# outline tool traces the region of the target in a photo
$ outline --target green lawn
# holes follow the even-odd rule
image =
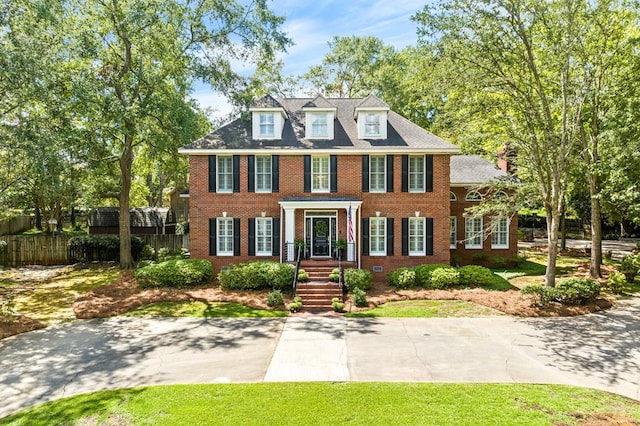
[[[176,385],[114,390],[81,395],[44,404],[0,420],[0,424],[15,425],[91,425],[95,424],[132,425],[333,425],[338,424],[363,425],[578,425],[593,419],[627,420],[627,424],[640,421],[640,403],[615,395],[589,389],[554,385],[387,383],[352,383],[276,383],[201,385]]]
[[[288,311],[254,309],[244,305],[236,303],[211,302],[207,303],[199,301],[194,302],[161,302],[145,305],[128,312],[126,316],[145,317],[189,317],[206,318],[229,317],[283,317],[288,315]]]
[[[470,317],[487,316],[504,315],[502,312],[483,306],[474,303],[458,300],[406,300],[382,304],[371,310],[356,312],[346,314],[347,317],[361,318],[364,317],[378,317],[405,318],[409,317],[420,318],[445,317]]]

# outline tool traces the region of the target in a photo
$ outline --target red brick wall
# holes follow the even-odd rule
[[[230,263],[244,262],[256,258],[248,256],[248,240],[245,235],[247,228],[247,218],[260,217],[260,212],[266,212],[267,217],[281,217],[278,201],[290,197],[325,197],[330,196],[353,197],[364,200],[358,214],[357,234],[361,235],[361,217],[374,217],[378,211],[385,217],[394,218],[394,256],[362,256],[361,267],[370,270],[375,266],[382,266],[385,272],[374,274],[376,280],[386,280],[386,273],[401,266],[413,266],[424,263],[448,263],[450,254],[449,243],[449,155],[436,155],[433,162],[434,170],[433,193],[401,193],[401,155],[394,155],[394,193],[362,193],[361,155],[346,155],[338,157],[338,193],[328,194],[312,194],[303,192],[303,157],[280,155],[280,193],[247,193],[247,158],[244,154],[240,159],[240,193],[208,193],[208,156],[190,156],[190,243],[192,258],[211,258],[216,270]],[[401,218],[414,216],[414,211],[419,211],[421,217],[432,217],[434,221],[434,255],[417,257],[401,256]],[[240,218],[241,228],[241,257],[209,257],[209,219],[222,216],[223,211],[227,212],[229,217]],[[303,238],[303,211],[296,211],[296,238]],[[339,233],[346,236],[346,212],[338,211]],[[284,217],[280,227],[285,228]]]
[[[500,257],[507,258],[517,254],[517,247],[518,237],[517,233],[518,225],[517,213],[511,220],[509,226],[509,248],[503,249],[495,249],[491,247],[491,235],[486,233],[482,249],[469,249],[465,248],[465,219],[463,215],[465,209],[477,204],[479,202],[464,201],[468,191],[468,188],[455,187],[450,189],[457,196],[457,201],[451,201],[451,216],[456,216],[457,220],[457,248],[451,251],[451,256],[454,261],[458,259],[461,265],[472,264],[478,264],[491,265],[490,258],[495,257]],[[487,258],[484,262],[472,258],[477,253],[484,253]],[[483,227],[487,227],[492,219],[488,216],[483,216]]]

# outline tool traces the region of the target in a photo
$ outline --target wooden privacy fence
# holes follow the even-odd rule
[[[32,236],[0,236],[0,265],[11,266],[34,265],[51,265],[68,264],[73,262],[68,246],[68,242],[71,236],[49,236],[36,235]],[[172,251],[178,251],[183,247],[188,248],[188,236],[176,235],[141,235],[141,239],[156,250],[166,247]]]
[[[31,217],[27,215],[21,215],[4,221],[0,221],[0,235],[9,235],[16,234],[22,232],[31,228]]]

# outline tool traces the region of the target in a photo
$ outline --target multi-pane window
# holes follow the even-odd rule
[[[369,176],[370,192],[385,192],[386,188],[386,177],[385,173],[386,169],[386,156],[370,156]]]
[[[271,137],[275,136],[275,114],[271,113],[259,113],[259,135],[263,137]]]
[[[409,255],[425,255],[425,218],[409,218]]]
[[[256,192],[271,192],[272,188],[272,160],[270,156],[256,156],[255,161],[255,166]]]
[[[482,201],[482,197],[481,194],[476,191],[472,191],[468,193],[465,198],[466,201]]]
[[[233,218],[217,218],[217,254],[221,256],[229,255],[233,255],[234,252],[233,247]]]
[[[310,117],[312,121],[311,126],[311,137],[325,138],[329,136],[328,133],[328,127],[327,116],[326,112],[321,114],[311,114]]]
[[[425,192],[425,185],[424,187],[425,180],[425,156],[409,156],[409,168],[408,172],[409,176],[409,192]]]
[[[483,233],[482,230],[482,217],[469,217],[465,219],[465,247],[470,249],[477,248],[482,248]]]
[[[365,137],[376,137],[381,135],[380,114],[374,113],[366,113],[365,116],[364,133]]]
[[[272,255],[272,218],[256,218],[256,255]]]
[[[491,240],[492,248],[508,248],[508,237],[509,223],[508,219],[504,218],[493,219],[492,228],[492,238]]]
[[[386,243],[385,238],[386,218],[370,218],[370,255],[386,255]]]
[[[217,192],[233,192],[233,158],[230,156],[217,156]]]
[[[457,243],[457,219],[455,216],[451,216],[453,217],[450,217],[450,248],[452,249],[456,249]]]
[[[329,184],[330,180],[329,167],[329,156],[313,156],[312,159],[311,175],[312,179],[312,192],[329,192]]]
[[[450,201],[457,201],[457,197],[455,193],[451,191],[450,192]]]

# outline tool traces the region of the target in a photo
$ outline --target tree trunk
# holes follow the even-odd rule
[[[567,237],[566,222],[566,205],[564,201],[564,199],[562,204],[561,223],[561,249],[562,251],[566,250],[566,241]]]
[[[545,285],[551,287],[555,287],[556,269],[556,264],[558,253],[559,226],[560,218],[560,212],[554,209],[547,207],[546,210],[547,214],[548,252],[545,276]]]
[[[41,230],[42,230],[42,216],[40,207],[36,205],[35,210],[35,225],[36,229]]]
[[[601,272],[602,256],[602,238],[601,215],[601,209],[599,201],[596,196],[594,196],[592,191],[591,198],[591,246],[590,269],[590,276],[595,279],[601,278],[602,276]]]
[[[131,187],[133,155],[132,149],[133,143],[133,133],[129,133],[124,135],[124,145],[122,153],[119,159],[119,163],[121,172],[120,206],[119,223],[120,249],[120,265],[121,269],[132,269],[134,265],[131,250],[130,220],[129,205],[129,199]]]

